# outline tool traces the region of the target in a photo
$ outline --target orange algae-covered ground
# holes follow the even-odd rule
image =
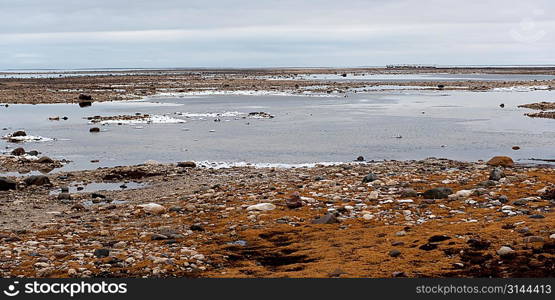
[[[134,180],[144,183],[146,187],[135,190],[101,192],[107,199],[90,205],[91,193],[72,194],[71,201],[61,201],[47,192],[54,187],[20,187],[17,191],[0,192],[2,221],[0,273],[5,277],[175,277],[511,277],[542,277],[554,275],[555,250],[553,201],[549,192],[555,182],[555,171],[549,168],[519,166],[503,169],[505,178],[495,181],[488,180],[491,167],[481,163],[467,163],[436,159],[421,161],[366,163],[310,168],[278,169],[235,168],[216,170],[177,167],[173,165],[123,167],[70,173],[72,181],[102,181],[123,174],[133,174]],[[454,192],[447,199],[425,199],[421,193],[434,187],[449,187]],[[315,224],[311,221],[328,213],[333,214],[338,223]],[[287,208],[287,201],[295,191],[300,195],[302,207]],[[139,205],[152,202],[163,206],[163,211],[153,212]],[[273,209],[258,211],[248,207],[260,203],[274,204]],[[69,183],[51,175],[52,186],[56,187]],[[361,181],[369,172],[379,179],[366,184]],[[504,245],[515,251],[502,256],[497,251]]]

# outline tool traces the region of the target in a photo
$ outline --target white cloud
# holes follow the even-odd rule
[[[279,1],[174,1],[170,0],[150,1],[143,0],[129,1],[76,1],[0,0],[0,64],[16,68],[19,60],[9,60],[16,53],[33,53],[37,67],[43,67],[124,66],[148,67],[169,66],[202,66],[335,65],[376,65],[392,63],[484,64],[555,63],[555,58],[551,51],[555,46],[555,21],[552,17],[555,4],[548,0],[522,1],[509,0],[453,1],[428,0],[422,1],[333,1],[329,0]]]

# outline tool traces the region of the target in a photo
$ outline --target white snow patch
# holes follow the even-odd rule
[[[161,115],[153,115],[146,118],[127,120],[122,119],[108,120],[104,120],[97,122],[89,122],[92,124],[99,124],[103,125],[114,124],[133,125],[138,124],[171,124],[186,123],[186,120],[179,119]]]
[[[188,112],[177,112],[174,114],[181,116],[187,117],[187,118],[208,117],[236,117],[242,115],[246,115],[245,113],[241,113],[236,111],[232,111],[226,112],[228,111],[219,113],[215,112],[198,113]]]
[[[303,163],[292,164],[284,163],[262,163],[240,162],[221,162],[199,161],[195,161],[196,165],[200,167],[215,169],[220,169],[238,167],[268,168],[290,169],[291,168],[313,168],[317,166],[330,166],[348,164],[360,164],[365,162],[325,162]]]
[[[337,97],[336,95],[332,95],[328,94],[305,91],[301,92],[302,93],[291,91],[278,91],[256,90],[237,90],[233,91],[215,90],[205,90],[203,91],[179,92],[167,92],[159,93],[150,97],[175,97],[198,96],[207,96],[230,95],[255,96],[301,96],[324,97]]]
[[[7,135],[2,138],[10,141],[21,142],[44,142],[53,141],[56,139],[50,138],[39,136],[29,136],[31,135],[23,136],[18,136],[14,137]]]
[[[507,91],[522,92],[526,92],[538,90],[547,90],[551,89],[551,87],[546,85],[540,85],[536,86],[521,86],[503,87],[493,88],[492,91],[500,92]]]

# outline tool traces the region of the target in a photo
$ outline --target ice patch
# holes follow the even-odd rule
[[[538,90],[550,90],[551,88],[550,86],[544,85],[540,85],[536,86],[521,86],[503,87],[493,88],[492,91],[502,92],[505,91],[526,92]]]
[[[241,113],[236,111],[232,111],[228,112],[223,112],[219,113],[213,112],[200,113],[186,112],[177,112],[174,114],[181,116],[183,116],[189,118],[210,117],[236,117],[242,115],[246,115],[245,113]]]
[[[239,162],[222,162],[200,161],[195,161],[196,165],[200,167],[214,169],[221,169],[239,167],[267,168],[289,169],[294,168],[313,168],[319,166],[331,166],[349,164],[363,164],[366,162],[325,162],[303,163],[292,164],[284,163],[261,163]]]
[[[50,138],[39,136],[29,136],[31,135],[23,136],[18,136],[14,137],[8,135],[3,137],[3,139],[14,142],[44,142],[53,141],[56,139]]]
[[[126,125],[147,124],[175,124],[186,123],[186,120],[179,119],[161,115],[153,115],[148,117],[139,119],[133,119],[127,120],[123,119],[105,120],[100,121],[96,122],[89,122],[92,124],[99,124],[103,125],[116,124]]]
[[[205,90],[201,91],[181,92],[167,92],[159,93],[152,97],[175,97],[198,96],[216,96],[231,95],[254,96],[301,96],[324,97],[337,97],[334,95],[305,91],[301,92],[287,91],[277,91],[255,90],[238,90],[234,91],[212,90]]]

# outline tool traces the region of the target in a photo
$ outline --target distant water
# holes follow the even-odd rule
[[[238,162],[292,164],[322,162],[348,162],[361,155],[368,160],[398,159],[421,159],[432,156],[461,160],[488,159],[495,155],[508,155],[524,163],[530,158],[555,158],[555,120],[530,118],[522,115],[531,110],[518,108],[519,104],[555,100],[555,91],[510,92],[430,91],[413,90],[409,91],[379,91],[362,94],[350,94],[346,97],[268,96],[227,95],[219,96],[155,97],[141,101],[96,103],[86,109],[73,104],[13,105],[0,107],[2,135],[21,129],[27,130],[27,134],[57,139],[49,142],[29,142],[21,145],[28,150],[38,150],[52,157],[73,160],[64,169],[68,170],[137,164],[150,160],[173,162],[187,160],[217,162]],[[99,115],[107,116],[136,113],[164,115],[171,119],[183,119],[186,123],[115,125],[100,126],[102,133],[88,133],[91,126],[84,117]],[[243,119],[246,113],[262,111],[274,115],[273,119]],[[0,140],[0,146],[7,152],[20,145]],[[48,121],[51,116],[68,116],[68,121]],[[517,152],[510,148],[515,145],[521,147]],[[213,113],[226,113],[220,117]],[[506,108],[498,107],[503,102]]]
[[[479,73],[473,74],[432,73],[428,74],[424,73],[418,74],[349,74],[348,72],[346,77],[341,76],[341,74],[312,74],[300,75],[296,77],[297,79],[312,80],[335,81],[355,81],[382,82],[386,81],[395,82],[424,81],[466,81],[470,80],[479,81],[521,81],[544,80],[555,80],[555,75],[502,74],[483,74]]]

